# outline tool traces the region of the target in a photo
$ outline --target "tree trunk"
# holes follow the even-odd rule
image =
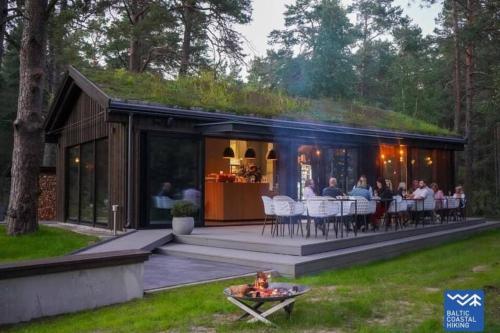
[[[193,7],[196,1],[192,0],[188,0],[184,2],[182,17],[183,16],[184,29],[182,46],[181,53],[181,59],[179,71],[179,76],[183,76],[187,74],[189,67],[190,63],[191,47],[192,25],[192,21]]]
[[[6,29],[6,20],[8,12],[8,1],[6,0],[0,0],[0,68],[2,67],[4,52],[4,45]]]
[[[141,30],[140,23],[144,18],[145,14],[148,9],[148,5],[147,0],[133,0],[131,2],[129,11],[130,13],[130,18],[132,26],[132,31],[129,48],[130,48],[129,59],[129,71],[136,73],[140,73],[143,69],[142,62],[142,55]]]
[[[368,60],[367,53],[368,40],[367,42],[368,34],[368,15],[365,14],[364,18],[363,33],[362,51],[361,68],[360,79],[361,77],[360,87],[360,91],[359,91],[361,99],[365,98],[366,90],[366,79],[367,81],[366,74],[367,64]]]
[[[35,232],[38,228],[37,214],[38,176],[42,157],[44,141],[43,130],[43,117],[42,113],[45,76],[45,58],[47,18],[47,0],[31,0],[26,2],[23,24],[23,30],[20,54],[20,80],[17,117],[14,123],[14,142],[12,162],[12,173],[10,200],[7,215],[7,234],[14,235]]]
[[[452,0],[452,10],[453,28],[454,50],[454,73],[453,77],[454,85],[454,99],[455,103],[454,112],[454,121],[453,128],[454,132],[458,133],[460,128],[461,113],[461,90],[460,63],[460,54],[459,35],[458,20],[456,0]]]
[[[473,166],[474,154],[472,133],[471,126],[471,121],[473,109],[473,82],[474,60],[474,48],[473,39],[469,35],[466,42],[465,57],[465,116],[464,131],[465,137],[468,141],[465,147],[465,183],[466,189],[470,194],[473,187]],[[475,0],[467,0],[467,24],[469,29],[473,28],[475,17]]]

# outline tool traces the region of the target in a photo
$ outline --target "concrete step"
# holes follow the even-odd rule
[[[391,258],[401,254],[441,244],[448,241],[466,237],[482,231],[500,228],[500,222],[485,222],[466,226],[416,235],[356,246],[303,256],[282,254],[266,253],[255,251],[232,249],[195,245],[170,243],[157,249],[157,253],[216,261],[276,270],[280,274],[293,277],[328,269],[348,266],[356,264]]]
[[[98,243],[79,252],[74,254],[84,254],[106,252],[112,251],[129,250],[133,249],[151,251],[160,246],[164,245],[173,240],[173,234],[171,229],[153,229],[149,230],[139,230]]]
[[[333,235],[327,241],[319,235],[318,238],[311,237],[309,242],[302,240],[283,238],[271,238],[268,233],[263,236],[259,234],[246,235],[242,233],[231,235],[226,235],[222,229],[220,235],[214,234],[204,234],[176,235],[174,241],[177,243],[240,250],[278,254],[294,255],[299,256],[309,255],[357,246],[381,242],[404,237],[408,237],[445,230],[449,230],[486,223],[483,218],[474,218],[464,222],[457,222],[414,227],[410,226],[402,230],[359,233],[357,237],[342,238],[335,239]]]

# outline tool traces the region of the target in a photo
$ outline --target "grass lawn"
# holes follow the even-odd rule
[[[5,235],[5,225],[0,227],[0,263],[13,262],[17,261],[58,256],[67,254],[96,242],[98,238],[77,233],[53,227],[47,227],[42,225],[36,233],[14,237]]]
[[[328,271],[317,275],[300,278],[295,282],[311,285],[313,291],[297,300],[292,318],[289,322],[283,313],[275,314],[270,318],[281,326],[277,329],[258,324],[234,323],[239,313],[235,307],[224,299],[222,291],[227,285],[247,282],[251,279],[241,279],[172,290],[146,296],[144,299],[91,311],[39,320],[30,323],[4,328],[5,332],[213,332],[420,332],[442,332],[443,294],[444,289],[484,289],[486,296],[486,332],[500,332],[500,231],[492,231],[461,241],[403,256],[393,260],[345,269]]]

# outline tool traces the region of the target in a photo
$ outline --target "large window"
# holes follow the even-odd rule
[[[316,194],[321,194],[322,189],[328,186],[329,178],[333,177],[337,179],[337,186],[346,193],[349,192],[356,183],[358,175],[358,150],[355,148],[346,148],[308,145],[301,145],[298,150],[298,170],[300,178],[297,182],[298,197],[303,199],[303,190],[307,179],[314,179]]]
[[[198,139],[149,134],[146,138],[146,145],[144,146],[146,155],[147,166],[145,170],[145,182],[148,201],[144,204],[147,208],[147,215],[143,221],[143,225],[149,227],[169,225],[172,219],[171,213],[171,209],[174,203],[179,200],[187,200],[192,202],[201,209],[201,195],[199,162],[200,154],[200,143]],[[194,220],[199,221],[200,213]]]
[[[395,192],[398,188],[400,183],[404,182],[406,185],[408,181],[407,176],[407,147],[402,145],[380,145],[380,163],[382,170],[382,175],[384,179],[389,179]]]
[[[108,200],[108,139],[103,139],[91,142],[69,148],[67,152],[67,207],[66,214],[67,220],[77,222],[82,222],[94,225],[96,224],[107,224],[108,220],[108,209],[109,205]]]
[[[411,151],[410,158],[411,178],[419,180],[423,179],[429,184],[432,182],[436,182],[441,189],[446,193],[453,191],[453,171],[452,152],[447,150],[423,149],[412,148]]]

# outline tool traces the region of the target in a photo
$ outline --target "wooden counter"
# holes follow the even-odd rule
[[[233,183],[205,182],[205,221],[225,222],[252,221],[263,220],[265,219],[263,204],[261,198],[262,195],[271,195],[269,188],[269,184],[265,183]]]

